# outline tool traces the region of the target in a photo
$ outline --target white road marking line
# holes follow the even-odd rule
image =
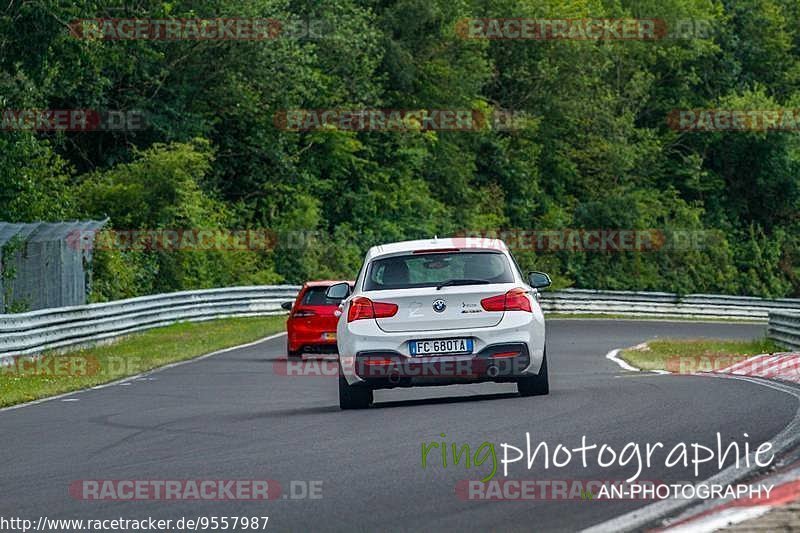
[[[623,349],[614,349],[606,354],[606,358],[618,365],[625,370],[636,372],[641,372],[646,375],[667,375],[671,373],[663,370],[652,370],[644,371],[627,363],[627,362],[617,357],[619,353]],[[625,377],[623,376],[614,376],[617,377]],[[642,346],[641,344],[636,347]]]
[[[630,371],[640,372],[642,370],[632,366],[623,360],[617,357],[621,349],[614,349],[606,354],[606,358],[615,363],[624,369]]]

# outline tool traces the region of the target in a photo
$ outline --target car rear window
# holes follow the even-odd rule
[[[318,305],[333,305],[338,306],[342,299],[335,299],[327,298],[325,294],[328,287],[326,286],[321,286],[319,287],[308,287],[301,301],[301,305],[309,305],[313,306]]]
[[[413,254],[377,259],[370,264],[364,286],[364,291],[390,289],[413,288],[435,286],[448,281],[472,279],[481,280],[491,283],[512,283],[514,279],[509,262],[504,254],[495,252],[443,252],[445,253]]]

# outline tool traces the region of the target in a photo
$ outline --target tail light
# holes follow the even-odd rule
[[[316,312],[309,310],[298,310],[292,313],[292,318],[303,318],[307,317],[316,316]]]
[[[523,311],[532,312],[531,304],[529,299],[526,294],[526,291],[520,288],[509,290],[507,293],[487,298],[481,300],[481,305],[485,311]]]
[[[348,323],[356,320],[376,318],[387,318],[393,316],[397,313],[398,308],[397,304],[381,302],[374,302],[365,297],[356,297],[350,302],[350,306],[348,312]]]

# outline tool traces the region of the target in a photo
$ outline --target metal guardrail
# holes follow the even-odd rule
[[[785,312],[769,312],[768,333],[769,338],[793,350],[800,350],[800,312],[793,313]]]
[[[283,314],[280,303],[295,298],[300,287],[292,285],[254,286],[178,292],[82,306],[42,310],[19,314],[0,315],[0,359],[8,356],[33,354],[48,350],[90,344],[135,332],[183,321],[200,321],[230,317],[241,317]],[[638,316],[658,316],[668,318],[708,318],[753,320],[766,322],[770,315],[795,317],[788,310],[800,311],[800,299],[767,300],[758,298],[717,295],[695,295],[679,296],[671,293],[585,290],[570,289],[558,291],[543,291],[541,304],[546,312],[582,314],[608,314]],[[799,318],[780,318],[775,324],[776,333],[797,342],[797,334]]]
[[[89,344],[143,330],[167,325],[182,321],[201,321],[221,318],[272,315],[286,313],[280,307],[280,303],[296,298],[299,286],[284,285],[280,286],[253,286],[179,292],[80,306],[42,310],[19,314],[0,315],[0,359],[10,356],[39,353],[46,350]]]
[[[608,314],[638,316],[658,316],[672,318],[701,318],[750,320],[767,322],[770,311],[800,310],[800,299],[768,299],[723,295],[713,295],[693,294],[681,296],[672,293],[656,292],[606,291],[573,289],[558,291],[546,291],[542,293],[542,306],[545,311],[576,314]]]

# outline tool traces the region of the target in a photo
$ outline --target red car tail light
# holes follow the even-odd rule
[[[375,318],[387,318],[393,316],[397,313],[398,307],[396,304],[381,302],[374,302],[365,297],[356,297],[350,302],[350,306],[348,312],[348,323],[357,320]]]
[[[531,303],[523,289],[518,288],[511,290],[504,294],[490,297],[481,300],[481,305],[485,311],[521,311],[532,312]]]

